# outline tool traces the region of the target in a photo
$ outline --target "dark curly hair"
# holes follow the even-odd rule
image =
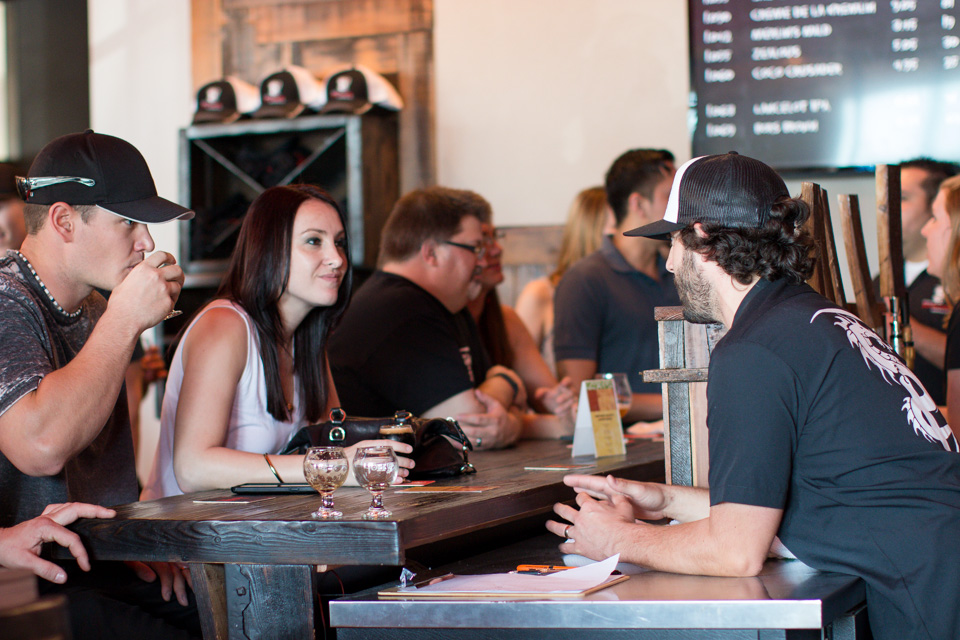
[[[731,228],[715,223],[704,223],[701,227],[706,236],[701,237],[691,225],[679,231],[680,240],[685,247],[716,263],[739,283],[748,285],[757,276],[773,281],[785,278],[792,284],[801,284],[811,277],[817,257],[813,239],[803,225],[809,217],[809,207],[801,199],[784,197],[776,201],[771,208],[771,213],[764,225],[758,228]]]

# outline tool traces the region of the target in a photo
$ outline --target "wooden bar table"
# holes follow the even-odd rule
[[[116,517],[109,520],[83,519],[72,525],[94,560],[172,561],[189,564],[205,638],[313,638],[317,605],[314,579],[317,565],[404,565],[411,550],[444,543],[448,549],[461,544],[460,557],[474,554],[485,531],[496,539],[498,530],[531,522],[524,535],[534,535],[556,501],[573,501],[574,492],[562,484],[563,471],[525,471],[525,467],[570,464],[570,447],[556,441],[526,441],[511,449],[471,453],[470,459],[478,468],[477,474],[436,481],[435,485],[491,487],[479,493],[404,493],[396,488],[386,491],[383,503],[394,513],[389,521],[364,521],[360,517],[370,502],[370,493],[360,488],[343,488],[335,494],[337,508],[346,514],[340,521],[321,521],[310,517],[319,505],[319,495],[236,496],[228,490],[209,491],[119,506]],[[643,441],[629,443],[626,454],[586,462],[595,466],[579,472],[616,475],[637,480],[663,481],[663,443]]]

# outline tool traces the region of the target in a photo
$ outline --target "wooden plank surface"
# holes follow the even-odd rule
[[[395,514],[390,521],[370,522],[359,518],[370,502],[370,494],[361,488],[343,488],[335,494],[336,506],[347,515],[340,521],[318,521],[309,516],[319,505],[319,495],[249,496],[245,505],[237,502],[195,502],[232,498],[229,490],[218,490],[119,506],[114,520],[81,520],[70,527],[79,533],[92,558],[107,560],[156,560],[190,562],[224,562],[270,564],[403,564],[405,550],[461,536],[501,524],[549,512],[555,502],[572,500],[575,494],[562,483],[563,471],[525,471],[523,467],[570,463],[569,447],[557,441],[524,441],[512,450],[475,452],[470,457],[479,470],[475,475],[439,480],[435,485],[493,486],[482,493],[406,493],[393,488],[386,492],[384,502]],[[628,444],[626,455],[599,459],[586,473],[611,473],[638,480],[663,480],[663,445],[645,441]]]
[[[880,295],[885,297],[894,296],[903,296],[906,292],[903,267],[900,169],[898,165],[877,165],[876,171],[877,222],[879,259]]]

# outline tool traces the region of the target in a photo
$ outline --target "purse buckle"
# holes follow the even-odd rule
[[[336,426],[330,430],[329,435],[329,440],[332,442],[343,442],[346,437],[346,433],[344,428],[340,426]]]

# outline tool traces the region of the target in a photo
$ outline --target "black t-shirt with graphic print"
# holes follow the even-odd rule
[[[378,271],[358,290],[329,341],[328,356],[341,405],[348,415],[365,416],[386,416],[401,408],[418,415],[447,399],[480,384],[489,369],[475,324],[468,313],[452,314],[432,295],[411,281],[398,275]]]
[[[927,393],[905,365],[872,331],[850,314],[835,307],[808,287],[761,280],[742,302],[731,327],[711,356],[708,390],[710,504],[729,502],[784,509],[778,536],[799,559],[816,568],[861,576],[867,582],[868,610],[874,634],[878,638],[960,638],[960,609],[954,603],[960,588],[960,558],[956,538],[960,528],[960,457],[957,442]]]

